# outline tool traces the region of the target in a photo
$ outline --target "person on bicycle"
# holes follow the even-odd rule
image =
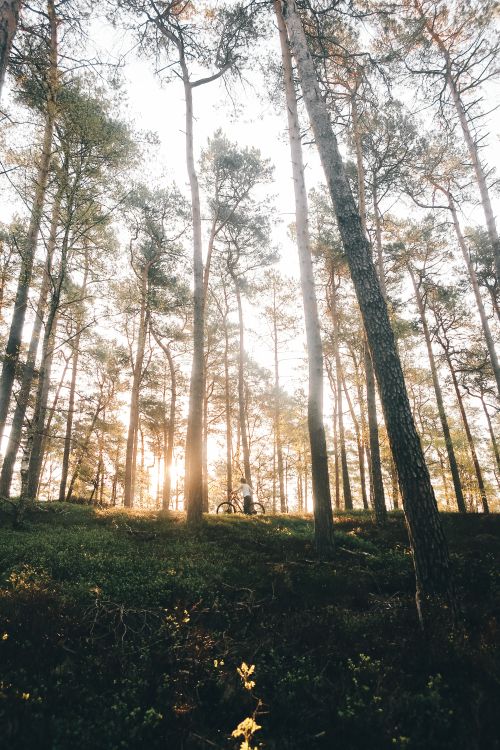
[[[251,486],[245,477],[241,477],[240,482],[240,486],[239,490],[242,496],[243,500],[243,510],[244,514],[252,514],[253,510],[253,506],[252,499],[253,491]]]

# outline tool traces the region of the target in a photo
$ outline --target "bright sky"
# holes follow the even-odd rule
[[[270,158],[275,168],[275,193],[276,219],[273,238],[281,253],[280,269],[286,274],[298,277],[297,250],[287,235],[286,226],[294,221],[294,201],[289,150],[286,134],[286,115],[284,109],[278,112],[280,104],[271,104],[265,85],[265,76],[256,67],[247,74],[253,85],[235,83],[234,97],[239,109],[235,112],[229,104],[223,83],[219,81],[194,89],[195,135],[195,149],[198,156],[216,129],[221,127],[228,137],[244,146],[258,147],[265,158]],[[85,52],[90,58],[95,53],[101,60],[112,62],[125,57],[125,66],[120,70],[124,81],[123,90],[122,115],[138,131],[153,131],[161,142],[157,149],[149,148],[150,159],[144,166],[144,178],[160,184],[174,180],[188,197],[189,191],[185,162],[184,123],[184,100],[182,84],[176,79],[162,85],[154,73],[154,62],[139,58],[133,50],[135,43],[133,35],[114,28],[103,19],[98,17],[92,24],[89,35],[94,47]],[[304,357],[304,340],[300,339],[288,344],[283,360],[281,377],[283,386],[292,392],[299,386],[306,387],[305,377],[301,382],[296,367]],[[260,335],[254,335],[254,329],[258,328],[256,310],[247,305],[248,329],[247,348],[261,364],[272,367],[272,353]],[[307,188],[312,188],[322,181],[322,173],[315,147],[305,146]],[[497,113],[493,113],[490,118],[492,133],[485,156],[489,164],[500,167],[499,124]],[[276,60],[281,59],[277,32],[266,47],[266,53],[271,52]],[[482,222],[481,212],[471,209],[469,217]],[[492,101],[500,86],[491,85],[488,99]],[[330,409],[328,397],[324,406],[328,413]]]
[[[275,184],[270,189],[275,194],[276,217],[273,241],[279,248],[281,259],[279,264],[284,274],[298,278],[298,260],[296,247],[288,238],[287,226],[294,221],[294,200],[289,148],[286,138],[286,112],[278,112],[263,89],[263,80],[260,73],[252,73],[252,85],[237,83],[234,93],[237,103],[244,102],[237,112],[230,106],[224,85],[220,80],[194,89],[195,140],[195,153],[199,156],[207,141],[218,128],[222,128],[228,138],[244,146],[259,148],[264,157],[270,159],[275,168]],[[123,104],[123,115],[137,130],[154,132],[159,137],[160,143],[156,158],[147,164],[145,171],[148,179],[172,180],[190,197],[185,158],[185,108],[183,87],[179,79],[161,83],[154,72],[154,62],[138,58],[135,52],[129,52],[134,46],[134,37],[97,20],[91,29],[90,36],[96,43],[96,51],[101,59],[111,58],[120,59],[125,55],[126,63],[121,72],[125,82],[123,87],[126,98]],[[249,326],[246,349],[262,364],[272,367],[272,352],[264,344],[263,337],[251,335],[258,326],[252,304],[246,303]],[[302,383],[298,382],[294,364],[304,356],[304,339],[299,339],[293,346],[289,344],[282,375],[283,386],[292,392]],[[313,151],[306,156],[308,187],[313,187],[321,177],[318,156]],[[279,45],[277,36],[274,52],[279,60]]]

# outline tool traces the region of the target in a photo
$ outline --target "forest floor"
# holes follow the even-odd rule
[[[63,506],[30,515],[25,529],[13,531],[6,511],[0,515],[0,744],[11,750],[78,750],[239,748],[243,739],[230,736],[241,720],[251,716],[260,727],[247,747],[271,750],[390,750],[493,750],[498,747],[500,702],[500,517],[443,515],[463,610],[463,627],[451,632],[445,608],[435,613],[432,638],[421,635],[416,617],[412,564],[402,515],[391,514],[387,528],[378,528],[368,514],[354,513],[336,518],[337,554],[332,562],[318,563],[313,555],[311,519],[299,517],[208,517],[201,530],[190,531],[180,516]],[[256,683],[247,690],[237,670],[244,662],[256,670],[246,679]]]

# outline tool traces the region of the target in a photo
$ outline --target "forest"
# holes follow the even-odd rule
[[[489,0],[0,0],[0,692],[1,730],[10,748],[162,748],[475,750],[500,748],[496,716],[500,697],[500,384],[499,118],[499,4]]]

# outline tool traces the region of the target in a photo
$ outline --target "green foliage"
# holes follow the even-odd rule
[[[318,563],[313,556],[311,520],[301,517],[209,518],[201,529],[190,531],[180,517],[63,506],[64,512],[31,514],[23,531],[10,531],[6,514],[0,533],[0,653],[3,669],[0,691],[0,717],[9,748],[132,748],[199,747],[199,736],[221,747],[231,747],[231,734],[246,715],[262,726],[253,742],[270,749],[317,748],[433,750],[495,747],[496,709],[494,690],[500,670],[496,645],[500,525],[497,518],[445,516],[468,633],[451,635],[438,621],[432,643],[420,635],[413,602],[412,565],[401,515],[391,515],[387,528],[379,529],[366,513],[343,514],[337,521],[335,562]],[[237,668],[244,662],[256,667],[259,707],[256,715],[253,688],[242,690]]]

